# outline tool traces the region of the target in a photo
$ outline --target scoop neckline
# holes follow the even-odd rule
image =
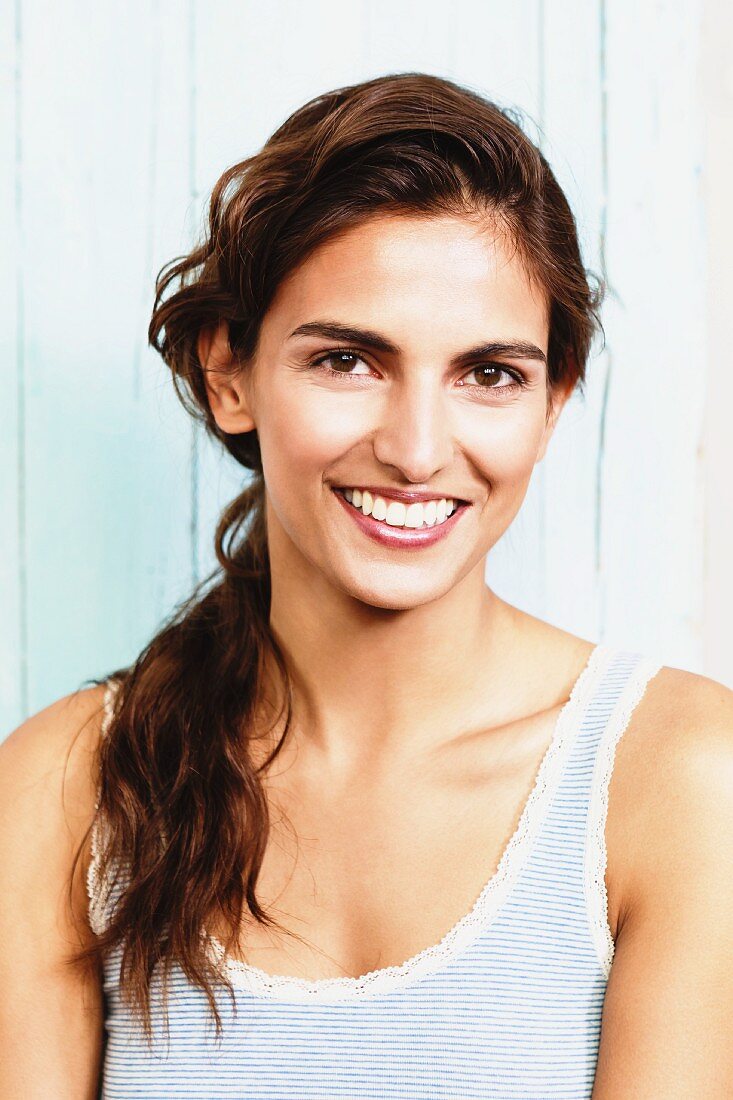
[[[597,673],[602,670],[603,660],[611,650],[599,642],[591,650],[586,661],[557,717],[552,735],[536,772],[532,787],[525,802],[516,827],[504,848],[498,864],[468,912],[453,925],[438,943],[429,946],[399,964],[370,971],[357,977],[351,975],[314,979],[268,973],[260,968],[229,956],[221,940],[204,929],[201,934],[210,960],[224,972],[233,985],[257,997],[299,1003],[352,1002],[389,993],[412,984],[419,978],[434,973],[472,943],[488,928],[516,878],[559,779],[564,749],[569,748],[570,734],[578,729],[575,719],[592,691]]]

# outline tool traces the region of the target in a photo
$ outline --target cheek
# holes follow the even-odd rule
[[[538,454],[544,430],[544,413],[526,406],[486,411],[486,415],[465,420],[461,429],[462,444],[473,465],[489,484],[494,492],[508,491],[525,486],[531,476]]]
[[[293,386],[290,390],[280,389],[261,411],[258,422],[258,433],[265,477],[271,488],[284,483],[293,487],[312,488],[312,476],[324,473],[364,437],[365,427],[364,414],[352,397],[339,400],[338,395],[329,395],[329,400],[324,403],[324,395],[314,388]]]

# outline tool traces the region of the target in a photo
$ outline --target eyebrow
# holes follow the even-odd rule
[[[328,321],[312,321],[299,326],[290,334],[290,338],[298,336],[322,336],[351,343],[355,343],[375,349],[387,354],[400,355],[400,348],[381,334],[373,330],[363,329]],[[523,359],[532,359],[547,364],[546,356],[537,345],[521,340],[502,340],[488,342],[467,350],[453,357],[451,365],[459,366],[481,357],[493,355],[505,355]]]

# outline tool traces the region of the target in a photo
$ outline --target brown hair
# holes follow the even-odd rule
[[[500,224],[529,274],[542,287],[549,309],[548,388],[583,386],[586,361],[599,319],[604,284],[583,267],[573,214],[544,156],[523,132],[518,114],[448,80],[412,72],[379,77],[320,95],[292,113],[257,153],[226,170],[212,190],[205,239],[188,254],[165,265],[158,275],[149,339],[171,370],[176,390],[183,404],[251,475],[242,493],[224,510],[215,533],[217,567],[173,613],[131,666],[111,673],[120,686],[110,727],[99,748],[99,804],[95,821],[103,817],[106,839],[101,855],[101,875],[126,862],[125,884],[106,928],[71,962],[100,961],[118,944],[122,949],[121,987],[151,1039],[150,988],[154,967],[179,962],[188,978],[205,991],[220,1036],[222,1028],[212,981],[223,980],[234,1000],[231,984],[212,961],[202,937],[212,913],[221,915],[234,943],[244,917],[284,931],[258,903],[255,890],[269,831],[268,807],[259,775],[279,753],[291,724],[292,694],[285,661],[269,628],[270,587],[262,466],[256,431],[229,435],[217,426],[209,405],[196,343],[202,330],[225,321],[236,362],[245,365],[255,356],[261,322],[281,280],[323,242],[377,214],[489,216]],[[251,760],[265,656],[273,658],[282,676],[285,720],[280,740],[260,768]]]

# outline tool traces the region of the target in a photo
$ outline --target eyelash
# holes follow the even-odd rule
[[[524,375],[517,370],[500,363],[492,362],[484,362],[469,368],[467,374],[483,368],[497,369],[513,378],[514,382],[509,385],[497,387],[483,387],[479,384],[467,388],[483,390],[490,393],[513,394],[527,386],[527,380]],[[354,350],[346,348],[336,348],[309,361],[309,369],[319,370],[333,377],[341,379],[348,379],[353,377],[362,378],[367,376],[355,376],[332,368],[326,365],[326,361],[339,355],[349,355],[364,362],[363,356]]]

